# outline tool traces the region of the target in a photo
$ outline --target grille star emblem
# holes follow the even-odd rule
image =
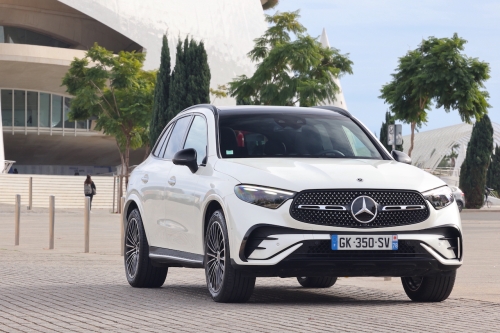
[[[368,223],[372,221],[376,218],[377,212],[377,203],[371,198],[367,196],[360,196],[354,200],[351,205],[351,211],[353,216],[355,220],[361,223]]]

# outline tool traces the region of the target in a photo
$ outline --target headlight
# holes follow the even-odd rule
[[[444,187],[437,188],[423,193],[424,198],[429,201],[436,210],[441,209],[449,205],[454,202],[454,197],[451,189],[447,186],[442,186]]]
[[[249,203],[268,208],[272,209],[276,209],[282,205],[286,201],[293,198],[295,194],[294,192],[285,191],[276,189],[256,186],[250,185],[237,185],[234,190],[237,197],[242,200]]]

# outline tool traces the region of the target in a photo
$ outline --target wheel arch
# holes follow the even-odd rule
[[[223,202],[219,197],[215,196],[208,199],[204,209],[202,225],[203,225],[202,234],[203,235],[202,240],[202,244],[204,244],[206,232],[208,225],[208,223],[212,215],[216,210],[221,209],[223,212],[225,217],[227,218],[227,215],[224,206]],[[231,231],[227,229],[228,233]]]

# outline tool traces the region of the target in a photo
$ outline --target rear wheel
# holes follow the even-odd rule
[[[125,235],[125,252],[124,259],[126,275],[128,281],[131,286],[139,288],[157,288],[163,285],[167,275],[168,268],[163,268],[153,266],[149,257],[149,247],[139,210],[135,209],[129,214]]]
[[[453,271],[450,275],[416,277],[403,277],[401,278],[404,289],[407,295],[412,301],[421,302],[440,302],[446,300],[452,292],[456,276],[456,271]]]
[[[297,277],[298,282],[304,287],[307,288],[327,288],[331,287],[336,283],[337,277],[325,276],[323,277]]]
[[[209,291],[214,301],[223,303],[242,302],[246,302],[252,295],[255,284],[256,278],[243,276],[233,268],[230,262],[230,255],[227,228],[224,215],[221,210],[216,210],[210,219],[205,237],[205,269],[207,285]]]

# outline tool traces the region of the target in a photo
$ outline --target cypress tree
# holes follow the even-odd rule
[[[490,165],[488,169],[487,180],[487,181],[486,185],[491,188],[492,188],[498,193],[500,193],[500,148],[497,144],[493,155],[492,156]]]
[[[169,114],[172,118],[178,113],[188,107],[198,104],[210,103],[210,81],[211,77],[206,50],[203,42],[198,43],[192,39],[186,38],[182,44],[179,40],[177,47],[176,62],[172,76],[172,81],[170,95],[170,109]]]
[[[392,146],[387,145],[388,139],[387,141],[388,131],[387,125],[394,124],[395,124],[395,117],[388,111],[387,110],[385,117],[385,122],[383,122],[380,131],[380,141],[389,152],[393,151],[392,150]],[[403,151],[403,145],[396,145],[396,150],[401,151]]]
[[[485,115],[474,125],[466,153],[466,157],[461,167],[459,186],[465,194],[467,208],[481,208],[484,202],[484,193],[486,182],[486,174],[490,163],[493,146],[493,129],[489,117]]]
[[[167,35],[164,34],[161,55],[161,62],[159,71],[157,75],[154,97],[153,112],[151,121],[149,134],[151,148],[155,144],[163,129],[167,124],[169,120],[167,115],[170,95],[171,71],[171,61]]]

